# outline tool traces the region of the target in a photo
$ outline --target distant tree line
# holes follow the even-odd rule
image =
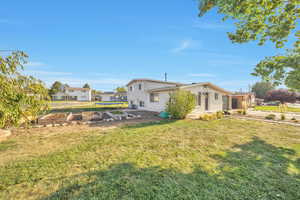
[[[286,89],[277,89],[269,82],[256,82],[252,87],[252,92],[255,94],[256,98],[260,98],[265,100],[266,101],[279,101],[282,103],[293,103],[300,99],[300,94],[292,90]]]

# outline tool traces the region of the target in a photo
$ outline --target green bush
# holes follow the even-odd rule
[[[243,111],[242,109],[242,115],[246,115],[247,113],[248,112],[244,109]]]
[[[290,119],[293,121],[295,121],[297,119],[294,117]]]
[[[271,120],[275,120],[276,119],[276,115],[272,114],[270,114],[266,116],[265,119]]]
[[[285,120],[286,118],[284,114],[281,114],[281,120]]]
[[[170,114],[173,119],[183,119],[195,108],[196,104],[196,96],[189,91],[182,90],[178,90],[170,94],[170,98],[168,104],[167,102],[167,107],[166,111]]]
[[[220,111],[219,110],[216,114],[217,119],[222,119],[224,116],[224,112]]]
[[[216,113],[211,113],[213,114],[207,114],[201,115],[199,119],[205,121],[209,121],[218,119],[218,117]]]

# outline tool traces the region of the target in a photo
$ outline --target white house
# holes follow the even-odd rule
[[[148,79],[134,79],[127,84],[128,90],[128,98],[129,106],[135,108],[144,110],[160,112],[165,110],[167,102],[169,101],[169,94],[177,89],[181,89],[190,91],[197,96],[197,104],[195,109],[190,115],[199,115],[206,112],[213,112],[231,109],[231,92],[225,90],[211,83],[207,82],[191,84],[185,84],[172,82],[168,82]]]
[[[92,90],[88,88],[81,88],[65,87],[62,92],[59,92],[51,96],[53,101],[61,100],[78,101],[91,101],[92,97]]]

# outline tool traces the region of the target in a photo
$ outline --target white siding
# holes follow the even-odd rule
[[[129,87],[128,88],[128,93],[127,91],[129,105],[131,102],[138,107],[138,109],[153,111],[157,111],[157,112],[161,111],[165,109],[165,102],[168,101],[169,97],[168,93],[160,93],[160,101],[158,102],[150,102],[150,93],[146,92],[151,89],[166,87],[173,86],[176,84],[160,83],[153,82],[147,81],[137,81],[127,86]],[[142,101],[143,101],[145,106],[141,108],[139,105],[141,100]],[[139,88],[139,84],[141,84],[141,91]],[[133,91],[130,91],[130,87],[132,87]]]
[[[169,93],[172,91],[157,92],[159,95],[159,102],[150,102],[150,93],[146,91],[151,89],[171,86],[175,86],[171,84],[158,83],[143,81],[139,82],[135,82],[128,86],[128,99],[129,105],[132,101],[136,106],[137,104],[138,109],[153,111],[160,112],[165,110],[167,102],[169,101]],[[206,112],[205,107],[205,97],[203,93],[209,93],[208,112],[212,112],[221,111],[223,108],[223,103],[222,96],[226,94],[219,91],[213,89],[209,87],[201,86],[197,85],[183,89],[190,91],[197,96],[200,91],[202,93],[201,98],[201,105],[198,105],[198,101],[195,110],[194,109],[193,113],[201,113]],[[140,107],[139,104],[140,101],[144,101],[145,105],[144,107]],[[219,94],[218,95],[218,99],[215,99],[215,93]],[[140,91],[139,89],[139,84],[143,85]],[[131,85],[134,91],[130,91],[130,87]],[[197,99],[198,100],[198,96]]]
[[[221,111],[223,108],[223,103],[222,96],[225,95],[225,94],[213,89],[208,87],[206,88],[203,86],[198,86],[192,87],[191,85],[191,87],[184,89],[190,91],[194,94],[196,95],[198,101],[198,95],[200,91],[201,93],[201,105],[199,106],[197,101],[197,104],[195,110],[194,109],[193,113],[201,113],[205,112],[205,95],[202,93],[208,93],[209,97],[208,106],[208,112],[214,112]],[[218,99],[216,101],[215,98],[215,93],[219,94],[218,95]]]

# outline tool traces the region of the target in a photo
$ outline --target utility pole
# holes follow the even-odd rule
[[[167,73],[163,74],[165,75],[165,82],[167,82]]]

